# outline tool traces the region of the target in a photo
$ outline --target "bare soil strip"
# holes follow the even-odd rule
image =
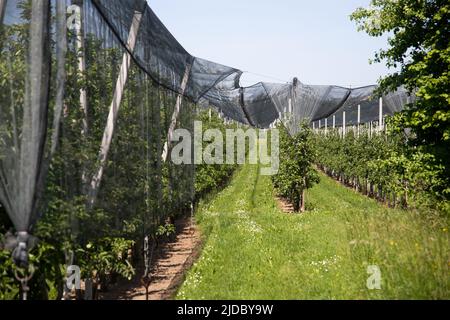
[[[292,204],[287,200],[283,198],[279,197],[276,197],[277,202],[280,209],[285,213],[294,213],[294,208]]]
[[[149,287],[149,300],[170,300],[174,295],[184,280],[185,274],[191,267],[200,255],[201,247],[201,237],[198,228],[192,223],[190,218],[184,218],[177,221],[175,224],[179,232],[174,242],[162,244],[156,251],[151,274],[151,283]],[[101,294],[101,300],[146,300],[146,294],[145,287],[141,284],[141,279],[143,272],[141,267],[137,270],[135,278],[131,282],[121,283],[107,292]]]

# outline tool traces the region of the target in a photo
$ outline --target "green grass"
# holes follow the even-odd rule
[[[374,201],[341,186],[323,175],[321,183],[307,193],[309,212],[303,215],[289,215],[280,212],[274,199],[270,177],[261,177],[257,166],[246,165],[239,170],[229,186],[209,201],[200,204],[197,219],[205,238],[204,249],[200,258],[190,271],[176,298],[181,299],[394,299],[450,299],[448,252],[449,253],[448,221],[441,217],[426,217],[414,212],[388,209]],[[382,290],[368,290],[366,284],[369,275],[366,268],[370,265],[378,265],[381,271],[382,281]]]

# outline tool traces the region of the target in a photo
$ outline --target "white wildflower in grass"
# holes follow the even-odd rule
[[[335,255],[331,257],[320,261],[313,261],[309,264],[314,267],[317,272],[321,272],[321,271],[325,272],[329,272],[329,270],[333,267],[337,265],[340,260],[340,257],[336,255]]]

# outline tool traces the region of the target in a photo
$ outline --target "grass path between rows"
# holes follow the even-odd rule
[[[438,217],[429,218],[414,212],[388,209],[374,201],[341,186],[326,176],[321,177],[321,183],[306,193],[308,213],[301,215],[290,215],[282,213],[277,206],[270,177],[260,176],[258,166],[246,165],[239,169],[228,187],[211,199],[200,204],[196,219],[204,236],[204,247],[201,257],[189,272],[177,295],[177,299],[337,299],[450,299],[448,220]],[[368,268],[375,264],[381,272],[381,290],[371,290],[367,289]]]

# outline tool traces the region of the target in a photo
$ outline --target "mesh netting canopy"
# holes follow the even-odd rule
[[[364,106],[361,121],[365,122],[378,119],[378,102],[372,96],[375,86],[353,89],[334,86],[306,85],[294,79],[292,84],[259,83],[242,89],[239,81],[242,74],[240,70],[191,56],[170,33],[144,0],[113,1],[109,0],[91,0],[93,4],[126,49],[131,53],[137,64],[159,84],[196,102],[203,98],[218,109],[224,116],[242,123],[262,128],[267,128],[278,119],[286,119],[285,114],[289,114],[289,127],[297,127],[300,122],[305,120],[314,121],[327,118],[335,113],[336,116],[342,117],[342,112],[360,105]],[[402,90],[386,98],[387,107],[384,114],[391,115],[395,111],[401,111],[407,100],[407,92]],[[126,45],[133,20],[139,12],[143,16],[134,49]],[[351,111],[348,118],[350,124],[358,121]],[[99,25],[94,21],[87,21],[86,27]],[[185,78],[189,79],[183,84]]]
[[[192,133],[197,103],[201,101],[216,108],[227,118],[259,128],[267,128],[281,119],[294,132],[301,122],[334,118],[338,123],[344,111],[350,124],[358,121],[354,107],[361,106],[361,122],[376,120],[379,114],[378,101],[373,95],[375,86],[353,89],[336,86],[306,85],[297,80],[286,84],[260,83],[244,88],[239,83],[243,71],[193,56],[186,51],[168,30],[144,0],[0,0],[0,203],[7,212],[17,231],[25,233],[30,231],[43,214],[67,215],[70,227],[81,241],[100,234],[99,229],[122,233],[137,229],[148,232],[172,212],[185,209],[193,198],[194,170],[192,165],[174,166],[167,158],[171,135],[176,128],[183,128]],[[400,111],[412,100],[403,88],[385,97],[385,115]],[[90,213],[99,211],[98,220],[81,221],[71,215],[81,202]],[[63,199],[72,206],[60,207],[58,199]],[[129,227],[136,221],[140,222],[139,228]],[[56,187],[50,189],[46,180]],[[126,193],[122,190],[124,186],[129,186]]]

